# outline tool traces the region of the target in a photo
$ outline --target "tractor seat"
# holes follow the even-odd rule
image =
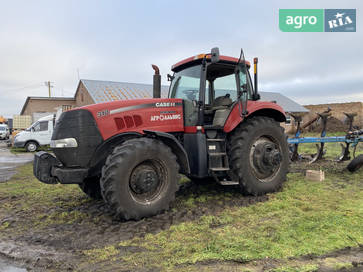
[[[211,108],[206,110],[205,111],[206,114],[210,114],[217,110],[223,109],[227,109],[231,106],[233,102],[229,94],[224,95],[226,96],[222,96],[215,98],[215,99],[212,104]]]

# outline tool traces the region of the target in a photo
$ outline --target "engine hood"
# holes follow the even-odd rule
[[[183,104],[182,99],[155,98],[157,99],[147,99],[121,100],[85,106],[77,109],[84,109],[89,111],[93,116],[104,140],[121,133],[128,132],[137,132],[143,134],[143,130],[153,130],[167,132],[172,132],[183,131]]]

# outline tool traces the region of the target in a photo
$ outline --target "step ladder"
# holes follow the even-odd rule
[[[231,181],[224,179],[226,178],[221,179],[220,176],[227,176],[227,172],[230,170],[227,153],[226,152],[226,140],[223,138],[207,138],[208,165],[211,172],[213,176],[218,183],[222,185],[236,185],[240,184],[236,181]]]

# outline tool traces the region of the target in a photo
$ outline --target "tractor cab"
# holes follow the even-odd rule
[[[171,82],[169,92],[169,98],[179,98],[184,100],[184,126],[203,126],[206,128],[223,128],[228,116],[236,104],[241,103],[238,110],[242,111],[242,101],[245,100],[244,106],[250,98],[255,97],[250,75],[248,70],[251,64],[247,61],[225,56],[220,56],[217,50],[216,57],[212,57],[213,54],[202,54],[180,61],[172,67],[173,76],[169,76]]]

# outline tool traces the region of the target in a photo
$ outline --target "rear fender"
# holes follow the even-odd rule
[[[285,113],[281,107],[275,103],[270,102],[252,101],[248,101],[247,110],[248,114],[245,118],[249,118],[255,116],[264,116],[269,117],[274,119],[278,122],[285,122],[286,118]],[[229,133],[242,122],[244,118],[240,115],[238,103],[236,103],[230,113],[224,126],[224,132]]]
[[[184,148],[180,143],[175,137],[174,135],[167,133],[163,132],[155,131],[144,130],[145,134],[150,137],[156,138],[158,139],[171,148],[173,153],[177,156],[177,161],[180,166],[180,172],[186,175],[190,173],[190,169],[188,157],[186,152]]]

